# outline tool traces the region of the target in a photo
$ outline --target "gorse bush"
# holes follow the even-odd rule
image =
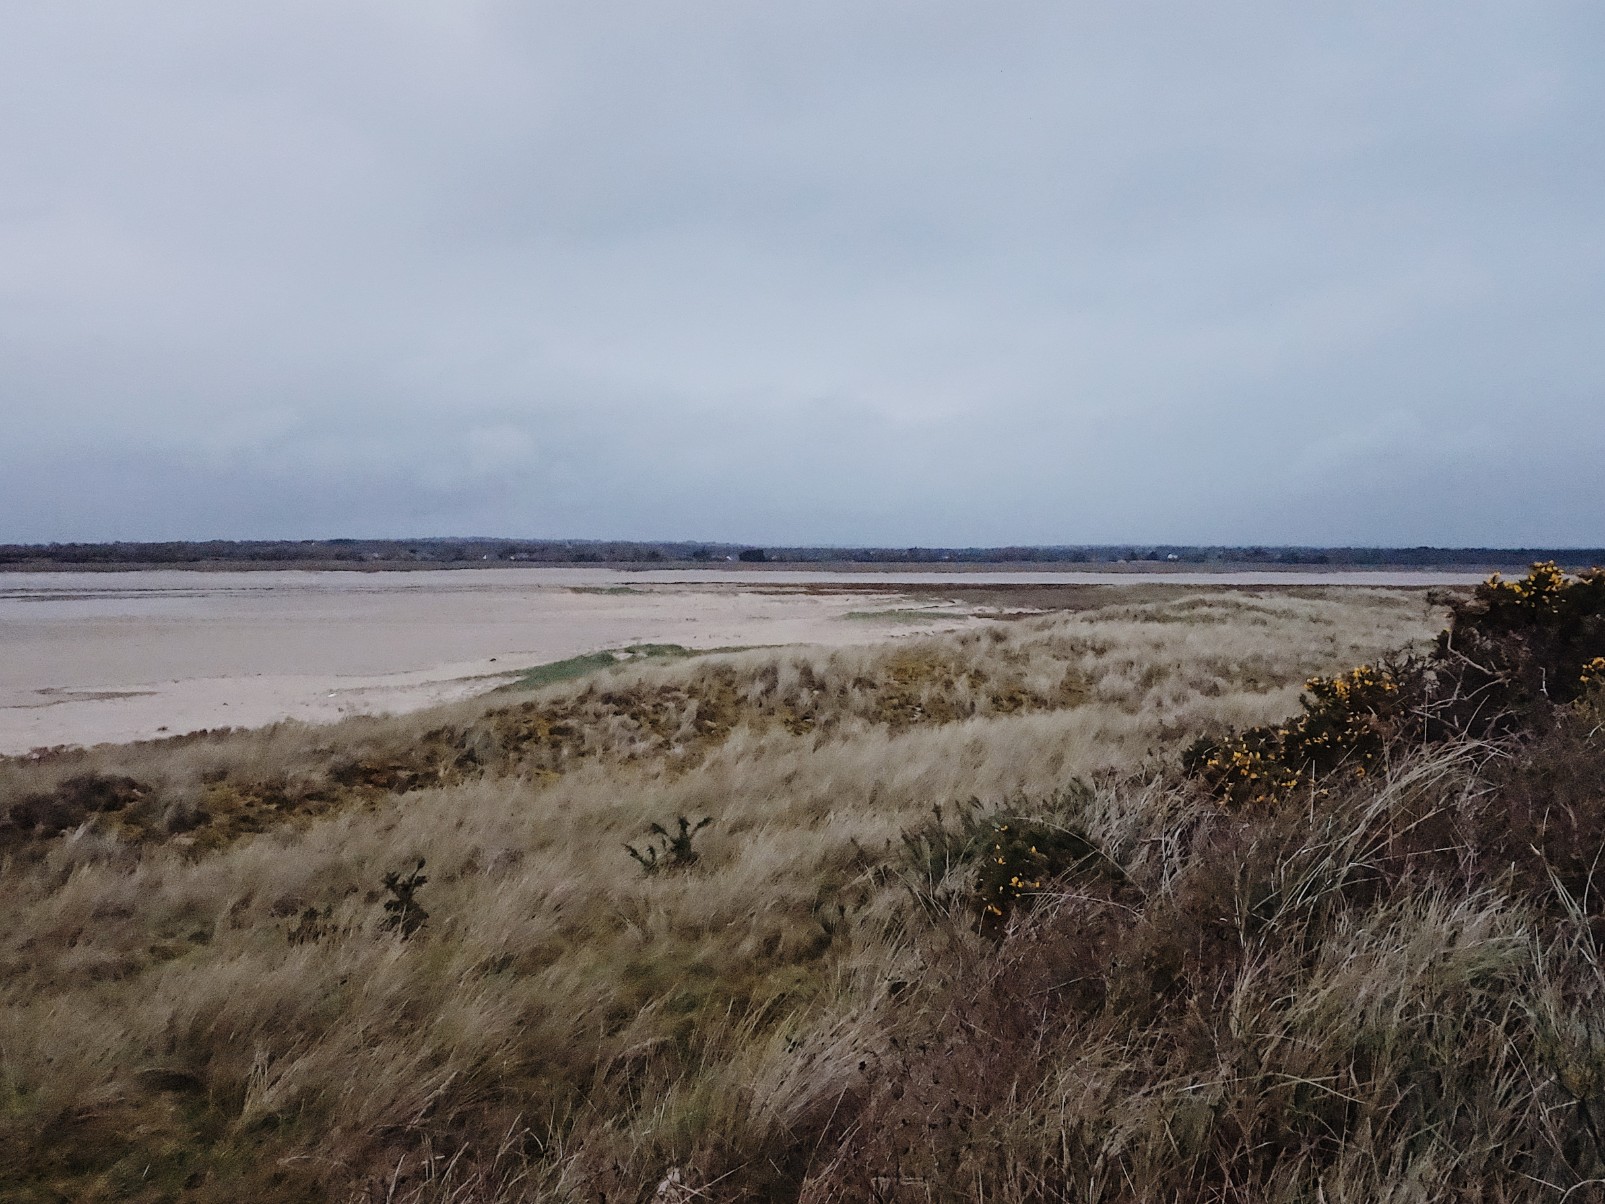
[[[1439,635],[1433,655],[1423,664],[1431,735],[1445,728],[1473,733],[1529,725],[1552,708],[1575,701],[1605,662],[1605,568],[1593,567],[1570,578],[1552,562],[1535,563],[1525,578],[1508,582],[1495,573],[1470,598],[1453,606],[1450,625]]]
[[[990,844],[978,867],[975,893],[982,929],[997,929],[1023,904],[1039,896],[1055,879],[1100,856],[1096,848],[1081,831],[1023,817],[1005,816],[993,821]]]
[[[1300,712],[1279,724],[1258,726],[1221,738],[1201,737],[1184,752],[1181,765],[1224,802],[1237,805],[1269,804],[1304,790],[1325,791],[1336,774],[1362,778],[1405,748],[1457,738],[1496,736],[1544,725],[1556,708],[1578,701],[1605,680],[1605,569],[1592,568],[1570,578],[1552,562],[1541,562],[1519,581],[1507,581],[1494,573],[1467,601],[1452,603],[1450,620],[1429,656],[1409,656],[1307,681]]]
[[[1051,893],[1055,883],[1071,873],[1119,869],[1068,815],[1092,793],[1090,787],[1077,783],[1042,805],[1022,799],[1005,809],[986,809],[977,798],[956,809],[951,824],[941,806],[933,806],[930,820],[903,833],[903,864],[913,871],[914,894],[929,909],[944,910],[959,902],[981,933],[999,934],[1020,910]],[[963,884],[955,891],[953,877]]]
[[[1455,608],[1451,624],[1439,637],[1432,663],[1445,680],[1439,686],[1440,702],[1463,727],[1493,710],[1525,723],[1550,706],[1568,703],[1581,694],[1590,676],[1590,667],[1605,657],[1605,568],[1591,568],[1570,579],[1552,562],[1535,564],[1525,579],[1506,582],[1496,574],[1479,587],[1471,601]]]
[[[1218,797],[1235,804],[1268,803],[1342,767],[1356,777],[1364,777],[1403,735],[1409,723],[1408,695],[1400,689],[1399,675],[1393,670],[1366,665],[1333,677],[1314,677],[1308,680],[1300,714],[1279,725],[1263,725],[1222,741],[1203,736],[1183,753],[1183,769],[1203,778]]]

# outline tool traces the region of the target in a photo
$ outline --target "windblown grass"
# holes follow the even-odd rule
[[[702,656],[685,664],[548,666],[554,676],[587,670],[582,678],[514,700],[503,694],[400,717],[360,717],[322,728],[289,723],[254,731],[230,731],[0,760],[0,846],[22,854],[97,815],[97,828],[127,842],[179,840],[207,848],[346,808],[374,806],[398,794],[501,774],[548,782],[585,760],[625,763],[659,756],[686,767],[739,727],[846,738],[860,729],[903,729],[992,717],[1075,710],[1074,728],[1107,740],[1102,766],[1126,765],[1173,736],[1263,721],[1289,711],[1305,678],[1431,633],[1437,626],[1418,594],[1382,591],[1263,593],[1217,591],[1156,602],[1111,605],[875,648],[757,650]],[[669,646],[653,646],[645,659],[677,660]]]
[[[86,809],[55,833],[13,822],[0,905],[0,1196],[25,1200],[1191,1200],[1552,1199],[1605,1173],[1593,1126],[1605,1123],[1605,983],[1594,947],[1601,902],[1593,859],[1605,837],[1605,750],[1585,714],[1532,745],[1459,744],[1395,764],[1322,800],[1261,815],[1231,814],[1164,769],[1198,731],[1265,722],[1293,709],[1301,684],[1438,630],[1420,596],[1377,591],[1184,594],[859,649],[751,651],[606,669],[598,676],[419,714],[103,749],[6,764],[0,806],[95,794],[84,779],[134,781],[114,810]],[[999,811],[1071,834],[1088,849],[992,928],[975,923],[976,863],[960,819]],[[679,816],[712,816],[688,868],[644,875],[623,848]],[[425,859],[427,924],[409,940],[383,930],[383,877]],[[238,802],[273,788],[285,804]]]

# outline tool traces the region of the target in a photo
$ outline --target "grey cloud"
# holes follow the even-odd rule
[[[1264,6],[820,3],[805,6],[305,3],[15,6],[0,18],[0,389],[9,436],[0,453],[0,539],[450,533],[921,543],[1127,540],[1598,543],[1605,508],[1592,471],[1605,447],[1604,367],[1593,345],[1605,318],[1605,82],[1596,71],[1605,18],[1583,3]]]

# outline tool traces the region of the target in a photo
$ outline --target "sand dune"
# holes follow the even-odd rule
[[[118,573],[0,573],[0,754],[66,743],[121,741],[222,726],[253,726],[288,718],[320,722],[359,712],[402,711],[490,689],[514,671],[600,649],[653,641],[698,648],[782,643],[855,644],[963,625],[972,612],[928,592],[933,586],[1058,585],[1158,582],[1174,585],[1470,585],[1480,574],[1419,572],[1267,572],[1238,573],[911,569],[813,572],[787,569],[622,570],[599,568],[509,568],[478,572],[149,571]],[[910,614],[909,608],[930,608],[928,622]],[[911,599],[898,588],[926,591]]]

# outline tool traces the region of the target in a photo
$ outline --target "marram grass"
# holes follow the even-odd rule
[[[1228,810],[1169,768],[1194,736],[1269,723],[1295,711],[1301,684],[1430,637],[1443,622],[1416,594],[1379,591],[1182,593],[870,649],[757,651],[642,666],[418,715],[59,754],[0,766],[0,809],[8,815],[0,903],[0,1200],[809,1200],[1580,1200],[1605,1173],[1605,978],[1597,952],[1605,767],[1597,718],[1578,708],[1540,738],[1449,742],[1269,809]],[[626,852],[682,818],[713,817],[682,864],[647,874]],[[421,923],[386,927],[386,878],[412,874]],[[995,887],[1002,917],[977,909]]]

